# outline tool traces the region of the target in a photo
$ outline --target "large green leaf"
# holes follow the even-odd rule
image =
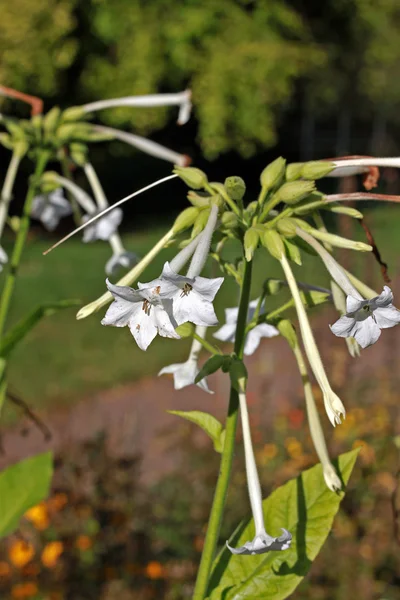
[[[213,440],[214,448],[217,452],[222,453],[225,435],[225,432],[221,423],[211,414],[199,411],[182,411],[170,410],[169,413],[179,416],[197,425]]]
[[[22,516],[28,509],[41,501],[48,496],[52,475],[52,453],[44,453],[22,461],[6,469],[0,473],[0,537],[10,534],[16,529]]]
[[[0,345],[0,357],[7,357],[14,348],[27,334],[37,323],[41,319],[45,316],[49,316],[57,311],[62,309],[81,305],[80,301],[76,300],[63,300],[38,306],[19,321],[10,329],[4,337]]]
[[[307,573],[313,561],[327,538],[344,492],[334,493],[327,488],[323,479],[322,466],[318,464],[274,491],[263,503],[266,527],[269,535],[279,536],[281,526],[287,529],[294,535],[290,550],[253,556],[233,556],[227,548],[223,549],[215,560],[209,587],[209,600],[283,600],[291,594]],[[240,546],[254,537],[254,526],[252,520],[239,525],[229,542],[232,547]],[[348,481],[357,457],[358,450],[354,450],[340,456],[338,462],[339,472],[344,484]]]

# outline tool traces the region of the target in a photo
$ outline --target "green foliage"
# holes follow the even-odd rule
[[[51,481],[52,473],[52,453],[45,453],[22,461],[6,469],[0,473],[0,537],[10,534],[17,528],[20,519],[27,510],[47,497]]]
[[[197,425],[212,439],[216,452],[222,453],[225,435],[225,431],[220,423],[213,415],[199,411],[180,411],[172,410],[168,413],[179,416]]]
[[[209,600],[241,600],[247,598],[257,598],[283,600],[291,594],[305,576],[327,537],[344,493],[333,494],[326,486],[322,472],[322,466],[318,464],[274,491],[263,503],[265,520],[270,534],[278,536],[280,527],[285,527],[294,535],[290,550],[276,553],[272,552],[246,560],[233,554],[225,547],[215,561],[209,589]],[[357,449],[340,456],[338,461],[339,471],[344,484],[348,482],[358,454]],[[230,545],[239,546],[253,537],[254,526],[252,521],[241,523],[230,540]]]
[[[9,330],[0,343],[0,357],[7,357],[15,347],[44,316],[49,316],[62,309],[80,305],[80,301],[76,300],[63,300],[56,302],[51,302],[37,307],[19,321]]]

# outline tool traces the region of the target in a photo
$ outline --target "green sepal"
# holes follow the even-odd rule
[[[302,261],[301,254],[299,249],[295,243],[292,243],[292,241],[285,238],[283,240],[285,246],[286,254],[287,258],[294,262],[298,265],[300,266],[302,265]]]
[[[208,183],[207,177],[205,173],[199,169],[194,167],[182,167],[176,166],[173,171],[173,173],[179,176],[190,188],[195,189],[201,189],[205,187]]]
[[[282,336],[287,340],[289,344],[292,349],[296,348],[298,344],[298,341],[295,329],[293,325],[289,319],[280,319],[276,324],[276,326]]]
[[[176,219],[173,227],[174,233],[178,233],[192,226],[196,220],[199,213],[199,209],[193,206],[185,209],[180,213]]]
[[[201,209],[194,223],[193,228],[191,233],[191,237],[193,238],[200,234],[202,232],[206,225],[210,214],[210,208]]]

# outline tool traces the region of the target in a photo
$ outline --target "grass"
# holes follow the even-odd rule
[[[155,374],[162,366],[185,359],[189,341],[168,340],[157,338],[146,353],[138,349],[127,328],[122,330],[109,327],[102,327],[100,323],[104,310],[82,321],[75,321],[75,309],[69,309],[42,320],[13,353],[9,371],[10,388],[38,409],[69,404],[94,391],[108,388]],[[25,252],[10,317],[12,323],[42,302],[72,298],[80,299],[84,305],[104,292],[104,265],[110,254],[109,245],[100,243],[84,245],[75,237],[45,258],[41,253],[49,246],[49,240],[32,236]],[[368,213],[367,221],[373,229],[375,237],[384,258],[390,263],[392,276],[396,267],[398,207],[388,206]],[[379,269],[372,256],[353,253],[353,270],[377,288],[381,287]],[[124,236],[125,246],[143,256],[163,234],[163,230],[157,229]],[[278,264],[261,251],[255,263],[254,288],[252,297],[256,297],[265,277],[281,276]],[[319,261],[315,258],[304,255],[304,265],[298,273],[302,280],[326,285],[328,280]],[[219,319],[223,321],[223,307],[235,305],[237,294],[235,283],[226,280],[217,299],[216,308]],[[144,282],[158,275],[164,261],[174,255],[174,248],[164,251],[141,278]],[[361,228],[354,227],[357,239],[364,239]]]

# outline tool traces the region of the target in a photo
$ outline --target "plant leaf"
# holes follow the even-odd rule
[[[267,532],[274,537],[281,534],[280,528],[284,527],[292,533],[293,539],[289,550],[248,557],[232,555],[225,547],[215,559],[209,586],[208,600],[245,600],[252,598],[267,600],[282,600],[289,597],[305,576],[327,537],[345,492],[334,493],[329,490],[324,481],[321,464],[318,464],[277,489],[263,502],[264,514]],[[336,466],[344,484],[348,481],[357,457],[358,449],[340,455]],[[230,545],[236,547],[254,538],[254,526],[251,520],[241,523],[229,541]]]
[[[199,383],[203,378],[209,375],[214,373],[221,368],[225,360],[225,356],[221,354],[217,354],[212,356],[205,362],[195,378],[195,384]]]
[[[9,467],[0,473],[0,538],[11,533],[17,528],[20,519],[27,510],[41,501],[48,496],[52,475],[52,453],[49,452],[29,458]]]
[[[180,411],[170,410],[169,413],[172,414],[177,415],[199,426],[212,440],[214,445],[214,449],[219,453],[221,453],[223,449],[224,439],[225,438],[223,426],[213,415],[199,411]]]
[[[48,316],[62,309],[80,305],[80,301],[76,300],[64,300],[41,305],[34,309],[14,325],[7,333],[4,337],[0,346],[0,357],[7,357],[14,348],[27,334],[37,323],[41,319],[45,316]]]

